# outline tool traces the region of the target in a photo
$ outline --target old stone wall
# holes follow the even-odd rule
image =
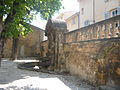
[[[119,54],[120,46],[120,16],[118,16],[111,18],[97,23],[87,27],[81,28],[77,30],[67,33],[65,33],[64,52],[65,61],[67,70],[72,74],[78,75],[79,76],[85,80],[87,80],[91,82],[91,83],[104,84],[120,84],[120,83],[117,82],[120,82],[120,52]]]
[[[12,41],[13,40],[9,39],[5,42],[3,54],[4,56],[2,57],[9,58],[11,57],[12,47]]]
[[[32,25],[30,25],[33,30],[33,32],[29,33],[25,38],[21,37],[20,36],[19,40],[18,44],[19,42],[18,47],[18,57],[21,57],[19,58],[24,57],[34,57],[38,55],[39,53],[40,55],[40,44],[43,40],[44,34],[44,30],[41,29]],[[11,57],[12,45],[12,39],[10,39],[6,41],[4,48],[4,57],[6,58],[10,58]]]
[[[120,15],[100,22],[99,22],[95,24],[89,25],[89,26],[78,29],[65,34],[65,39],[66,43],[72,43],[82,41],[97,40],[99,39],[112,38],[120,37]]]
[[[48,41],[47,40],[42,42],[41,41],[40,48],[40,56],[43,57],[47,57],[48,49]]]
[[[120,85],[120,51],[120,16],[116,16],[116,17],[111,18],[97,23],[89,26],[72,31],[67,33],[61,31],[65,23],[61,23],[58,21],[48,21],[46,28],[46,32],[48,39],[48,51],[45,51],[47,57],[49,57],[53,64],[53,70],[57,70],[56,69],[60,71],[65,71],[69,72],[74,75],[78,75],[81,79],[88,81],[93,84],[102,85],[108,84],[109,85]],[[67,30],[65,26],[63,31]],[[56,66],[57,64],[57,68]]]
[[[46,29],[46,35],[48,38],[48,49],[47,56],[49,59],[51,64],[50,65],[49,70],[60,71],[64,71],[65,67],[64,58],[62,58],[64,54],[63,52],[63,48],[61,47],[63,47],[64,39],[64,34],[67,30],[67,26],[65,22],[61,20],[52,20],[50,19],[47,24]]]
[[[120,80],[120,52],[119,54],[120,48],[120,39],[107,39],[109,40],[104,40],[90,41],[75,43],[68,43],[64,45],[64,51],[66,63],[66,69],[72,74],[77,75],[81,78],[90,82],[90,83],[97,84],[113,84],[113,81],[115,85],[120,84],[119,82]]]

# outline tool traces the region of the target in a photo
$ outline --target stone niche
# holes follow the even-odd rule
[[[48,51],[47,56],[49,59],[51,64],[50,65],[49,70],[57,71],[61,71],[61,72],[65,71],[65,60],[63,56],[63,49],[64,37],[64,33],[68,32],[67,31],[67,26],[65,22],[66,21],[60,20],[53,20],[49,19],[46,26],[45,34],[48,38]]]

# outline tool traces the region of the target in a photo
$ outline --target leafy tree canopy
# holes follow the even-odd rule
[[[18,37],[20,35],[24,36],[28,34],[31,30],[32,29],[28,26],[30,25],[27,23],[32,21],[35,14],[40,14],[40,15],[42,18],[48,20],[46,19],[51,18],[52,15],[61,8],[61,0],[0,0],[0,18],[3,18],[4,16],[3,23],[4,29],[1,35],[6,38],[14,37]]]

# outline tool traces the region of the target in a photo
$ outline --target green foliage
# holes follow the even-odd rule
[[[1,34],[6,38],[16,37],[20,36],[18,35],[25,36],[30,32],[33,31],[30,28],[28,23],[32,21],[35,14],[40,14],[40,15],[42,18],[48,20],[46,19],[51,18],[52,15],[61,8],[61,0],[0,0],[0,16],[3,16],[4,18],[4,25],[3,23],[5,31]]]
[[[21,25],[21,23],[13,22],[14,23],[9,23],[6,27],[6,31],[8,32],[3,32],[2,35],[6,38],[14,38],[12,37],[16,38],[20,36],[26,37],[25,36],[30,32],[32,32],[32,29],[31,29],[29,24],[28,23],[24,23],[24,21]]]

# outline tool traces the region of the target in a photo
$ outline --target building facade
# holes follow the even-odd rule
[[[114,16],[120,15],[120,0],[78,0],[80,8],[80,27],[84,27],[97,22],[110,18]]]
[[[79,19],[79,12],[76,13],[70,17],[65,20],[67,24],[67,29],[70,31],[76,30],[76,29],[80,28]]]
[[[29,33],[25,38],[21,37],[19,38],[18,47],[18,57],[21,57],[19,58],[24,57],[34,57],[38,54],[40,53],[40,44],[44,39],[44,32],[45,34],[44,30],[41,29],[35,26],[31,25],[30,26],[33,30],[33,32]],[[11,57],[12,47],[12,39],[8,39],[5,44],[4,48],[4,52],[3,53],[5,58],[10,58]]]
[[[60,14],[57,18],[57,19],[61,19],[66,21],[67,25],[67,27],[68,31],[72,31],[81,27],[78,25],[80,25],[79,22],[80,18],[79,20],[79,12],[69,11],[70,12],[65,12]]]

